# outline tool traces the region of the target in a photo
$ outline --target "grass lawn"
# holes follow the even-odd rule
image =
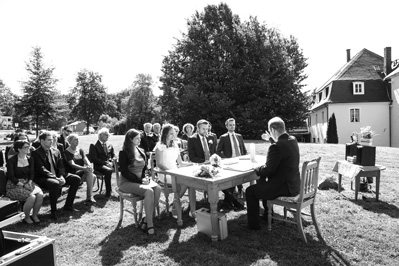
[[[20,223],[7,226],[5,230],[48,236],[56,240],[57,265],[356,265],[399,265],[399,203],[398,168],[399,149],[395,148],[377,147],[377,163],[388,167],[381,175],[380,202],[362,201],[362,195],[373,199],[376,194],[369,193],[359,194],[359,200],[355,201],[349,178],[343,178],[343,190],[340,194],[335,190],[318,191],[316,213],[324,241],[318,239],[310,217],[305,217],[304,228],[308,243],[302,243],[295,225],[280,223],[273,224],[272,231],[267,231],[265,224],[261,231],[249,232],[240,228],[239,223],[246,221],[246,211],[227,213],[229,238],[221,242],[212,243],[209,237],[197,233],[195,220],[189,217],[187,210],[183,214],[184,227],[178,227],[175,218],[162,215],[159,220],[155,219],[156,236],[150,238],[134,226],[132,216],[126,212],[122,225],[118,229],[119,203],[116,195],[107,201],[100,195],[95,195],[97,206],[91,208],[84,205],[86,185],[80,187],[74,204],[80,211],[70,216],[63,214],[57,222],[51,222],[49,202],[47,196],[41,211],[42,224],[31,226]],[[335,161],[344,157],[344,145],[316,144],[300,144],[301,162],[322,156],[319,182],[330,176],[337,176],[332,171]],[[87,153],[89,144],[97,140],[97,135],[80,136],[82,146]],[[117,154],[121,148],[124,136],[111,136],[110,141],[114,146]],[[266,154],[269,144],[255,140],[257,154]],[[197,193],[197,207],[210,206],[202,200],[202,193]],[[58,207],[63,207],[66,196],[65,192],[59,200]],[[188,205],[188,199],[185,195],[182,200],[184,210]],[[276,213],[282,213],[281,209],[275,208]]]

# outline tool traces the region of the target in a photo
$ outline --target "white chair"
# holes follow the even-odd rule
[[[303,163],[302,170],[300,190],[300,194],[294,197],[280,197],[274,200],[267,200],[268,212],[268,230],[271,231],[271,225],[272,219],[278,220],[290,223],[297,224],[298,229],[300,236],[305,243],[307,243],[306,237],[303,231],[302,220],[302,209],[308,206],[310,206],[312,220],[316,230],[318,237],[322,238],[320,232],[317,222],[315,214],[315,203],[317,192],[318,186],[319,166],[321,158],[320,157],[311,161],[307,161]],[[284,218],[272,216],[272,211],[273,205],[279,205],[284,207]],[[295,212],[295,220],[293,221],[287,219],[287,207],[291,211]]]
[[[116,192],[119,194],[120,208],[120,214],[119,221],[120,225],[122,223],[124,211],[128,212],[131,214],[133,214],[136,227],[139,225],[139,221],[142,219],[143,215],[143,204],[144,196],[134,195],[136,194],[122,192],[119,188],[120,182],[120,178],[118,164],[117,159],[114,159],[113,164],[114,162],[115,174],[116,174],[117,186]],[[132,205],[133,209],[133,211],[124,208],[124,200],[130,201]],[[137,213],[137,203],[140,203],[140,209],[139,213]]]

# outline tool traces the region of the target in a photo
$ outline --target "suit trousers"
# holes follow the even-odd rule
[[[49,190],[49,195],[51,210],[52,213],[56,212],[57,208],[56,204],[59,196],[61,186],[59,181],[53,178],[45,178],[43,177],[36,180],[36,183],[41,187]],[[66,184],[64,185],[69,185],[68,195],[64,207],[72,207],[76,194],[78,188],[80,184],[80,176],[72,174],[68,174],[65,178]]]
[[[273,200],[281,196],[291,196],[289,190],[288,185],[284,183],[285,184],[273,184],[273,182],[267,182],[263,177],[257,181],[257,184],[249,186],[246,190],[247,215],[248,221],[248,226],[255,228],[260,226],[259,215],[260,210],[259,205],[259,200],[263,200],[263,203],[266,213],[267,209],[267,200]]]

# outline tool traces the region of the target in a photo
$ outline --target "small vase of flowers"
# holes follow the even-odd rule
[[[364,146],[372,146],[372,141],[373,137],[377,135],[375,132],[376,131],[371,130],[371,127],[369,126],[365,126],[367,127],[362,127],[360,133],[360,144]]]
[[[211,156],[209,160],[210,161],[210,165],[202,165],[198,167],[198,168],[194,170],[194,175],[198,177],[209,178],[214,178],[220,172],[221,166],[221,158],[216,154],[215,154]]]

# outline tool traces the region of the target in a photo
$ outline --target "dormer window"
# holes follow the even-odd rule
[[[364,82],[353,82],[353,94],[356,95],[363,95],[364,93]]]

